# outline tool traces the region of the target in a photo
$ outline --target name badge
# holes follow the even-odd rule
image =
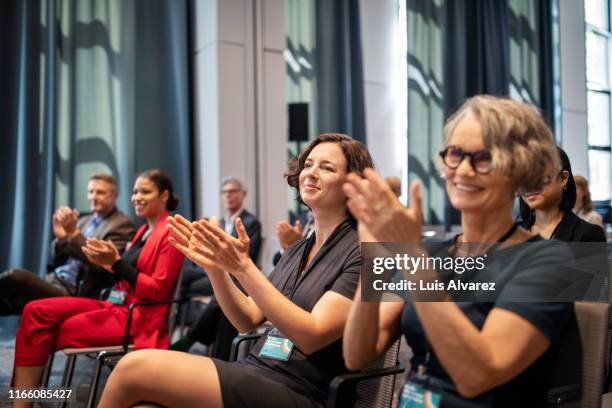
[[[125,301],[127,295],[127,291],[121,291],[116,289],[112,289],[109,296],[107,300],[112,303],[119,305],[122,305]]]
[[[424,386],[413,381],[410,380],[404,384],[399,401],[398,408],[439,408],[441,400],[440,394],[437,393],[425,388]]]
[[[282,361],[288,361],[294,345],[292,341],[286,338],[277,330],[273,329],[266,337],[265,342],[258,355],[262,357],[274,359]]]

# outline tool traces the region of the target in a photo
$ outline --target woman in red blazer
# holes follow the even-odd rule
[[[116,282],[107,301],[82,298],[48,298],[31,302],[26,306],[16,337],[15,355],[14,386],[21,387],[37,386],[40,382],[43,369],[50,353],[67,347],[94,347],[121,344],[124,335],[129,305],[135,302],[170,299],[184,256],[168,243],[167,212],[176,209],[179,200],[174,194],[171,179],[160,170],[151,170],[140,175],[135,182],[132,198],[132,203],[138,216],[146,219],[147,223],[140,228],[121,258],[112,242],[90,239],[83,250],[90,260],[104,268],[115,277]],[[133,340],[136,348],[167,348],[168,342],[165,321],[168,305],[135,308],[132,329]]]

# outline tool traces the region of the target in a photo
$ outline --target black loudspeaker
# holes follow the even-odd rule
[[[309,140],[308,111],[308,103],[288,103],[289,123],[289,141],[296,142],[305,142]]]

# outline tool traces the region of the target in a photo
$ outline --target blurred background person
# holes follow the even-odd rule
[[[576,186],[576,203],[573,209],[574,213],[584,220],[588,222],[599,226],[603,229],[604,228],[602,216],[598,212],[593,209],[593,204],[591,200],[591,193],[590,193],[588,180],[584,177],[579,175],[575,175],[574,178]]]
[[[568,156],[561,148],[557,147],[561,165],[559,172],[548,180],[541,190],[530,192],[521,192],[520,205],[520,212],[522,220],[522,226],[532,233],[541,235],[544,239],[556,239],[567,242],[605,242],[606,238],[602,228],[585,221],[572,212],[577,200],[577,190]]]
[[[385,181],[393,192],[398,198],[401,196],[401,180],[397,177],[393,176],[385,177]]]
[[[128,217],[116,208],[118,193],[117,181],[112,175],[104,173],[95,173],[89,179],[87,191],[91,213],[82,215],[76,210],[65,206],[57,209],[53,216],[53,230],[55,238],[51,246],[51,261],[47,268],[51,271],[43,279],[33,272],[23,269],[13,269],[0,274],[0,315],[19,314],[27,303],[32,300],[60,296],[79,296],[97,298],[102,289],[110,287],[114,282],[111,275],[99,266],[89,261],[81,249],[85,244],[87,238],[95,238],[112,242],[121,253],[135,232],[134,224]],[[80,281],[81,287],[77,294],[77,285]]]

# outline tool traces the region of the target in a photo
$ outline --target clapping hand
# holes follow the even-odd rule
[[[276,229],[276,233],[279,240],[280,245],[283,250],[287,250],[288,246],[301,239],[302,239],[302,227],[300,221],[296,219],[295,225],[291,226],[287,221],[281,221],[277,224]]]
[[[112,272],[112,266],[117,260],[121,259],[119,252],[112,241],[105,241],[92,238],[86,239],[86,246],[82,247],[83,252],[91,262],[104,268],[111,272]]]
[[[198,221],[191,222],[180,215],[168,217],[168,227],[171,232],[169,239],[170,244],[185,255],[189,259],[204,269],[209,273],[213,273],[220,270],[210,259],[210,252],[200,240],[193,234],[195,225],[198,224]]]
[[[365,169],[363,178],[353,173],[347,175],[347,182],[343,185],[343,189],[348,198],[348,208],[359,223],[358,229],[361,242],[378,242],[415,243],[420,241],[421,235],[423,214],[422,209],[422,201],[418,182],[413,182],[410,189],[412,202],[409,208],[404,207],[383,179],[373,169]]]
[[[236,276],[245,271],[252,265],[252,261],[249,255],[249,248],[250,240],[248,235],[240,218],[236,218],[235,227],[238,234],[238,239],[228,234],[220,228],[205,220],[200,221],[194,225],[193,237],[196,241],[198,247],[203,246],[205,249],[206,257],[210,263],[214,264],[218,268]]]
[[[62,206],[55,211],[53,217],[53,230],[56,238],[61,240],[74,235],[77,231],[77,221],[79,217],[79,213],[76,209],[72,209],[66,206]]]

